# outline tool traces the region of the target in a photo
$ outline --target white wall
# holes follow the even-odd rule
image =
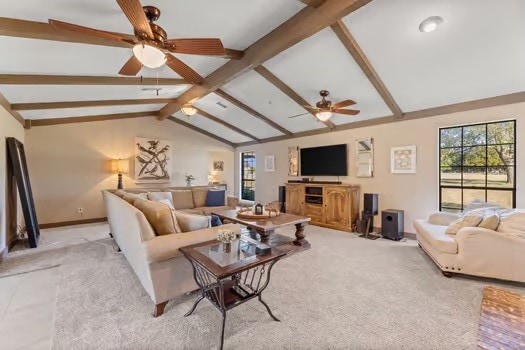
[[[405,209],[405,232],[414,232],[412,221],[417,218],[425,218],[432,212],[438,209],[439,194],[438,187],[438,153],[439,127],[449,126],[506,119],[517,119],[517,205],[517,207],[525,208],[525,152],[521,151],[525,143],[525,103],[521,103],[427,118],[368,127],[256,145],[239,148],[236,152],[236,194],[239,190],[239,154],[243,151],[255,151],[257,160],[256,177],[256,199],[264,203],[278,199],[278,186],[293,178],[287,176],[288,163],[287,150],[289,146],[310,147],[345,143],[349,145],[349,176],[339,178],[343,182],[361,185],[361,193],[370,192],[379,194],[380,210],[389,209]],[[373,136],[375,145],[375,173],[373,178],[355,178],[355,139]],[[390,174],[390,147],[416,144],[417,148],[417,173],[408,175]],[[276,155],[276,171],[272,173],[264,172],[264,155]],[[337,180],[337,177],[316,177],[315,180]]]
[[[4,107],[0,106],[0,253],[4,250],[6,246],[6,167],[6,137],[16,137],[19,141],[24,142],[24,129],[21,124],[10,115]],[[19,219],[21,216],[20,210],[18,211]]]
[[[109,171],[110,159],[130,158],[130,174],[124,177],[124,187],[144,187],[185,186],[184,174],[188,173],[196,177],[195,185],[207,185],[214,159],[225,161],[225,170],[219,177],[233,189],[233,149],[227,145],[170,121],[161,122],[151,117],[142,118],[35,127],[26,131],[26,153],[32,184],[38,220],[40,224],[104,217],[105,213],[100,190],[117,187],[117,176]],[[155,185],[136,184],[133,178],[135,137],[147,137],[164,139],[172,141],[172,155],[173,163],[171,184]],[[83,216],[78,215],[77,208],[83,208]]]

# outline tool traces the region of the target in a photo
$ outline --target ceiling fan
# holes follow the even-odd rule
[[[356,104],[356,102],[349,100],[345,100],[337,103],[333,105],[331,101],[326,99],[329,95],[329,91],[325,90],[321,90],[319,93],[322,98],[321,101],[317,102],[315,107],[308,105],[302,106],[309,112],[295,115],[288,118],[293,118],[309,114],[310,113],[315,115],[320,121],[325,122],[331,118],[334,113],[338,114],[351,115],[356,115],[360,113],[360,110],[343,109],[342,107],[350,106]]]
[[[109,32],[50,19],[49,23],[56,29],[72,32],[84,36],[93,36],[108,40],[127,43],[133,50],[133,56],[127,61],[118,74],[132,76],[137,75],[143,66],[151,68],[157,68],[165,64],[185,79],[193,83],[200,83],[203,79],[198,73],[170,53],[216,56],[226,56],[226,51],[220,39],[212,38],[167,39],[167,34],[161,27],[154,23],[160,16],[161,12],[158,8],[151,6],[142,6],[139,0],[117,0],[118,4],[134,28],[134,36],[121,35],[117,33]]]

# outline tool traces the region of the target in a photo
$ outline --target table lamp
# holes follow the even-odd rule
[[[117,188],[119,189],[123,189],[122,176],[124,174],[130,173],[129,172],[129,160],[127,159],[116,159],[112,160],[112,172],[118,174],[118,184]]]

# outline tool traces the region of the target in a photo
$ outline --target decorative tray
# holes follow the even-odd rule
[[[247,219],[266,219],[276,217],[280,215],[280,214],[279,210],[272,208],[266,208],[266,206],[263,210],[263,214],[256,214],[254,213],[254,209],[250,207],[242,207],[237,213],[237,217]]]

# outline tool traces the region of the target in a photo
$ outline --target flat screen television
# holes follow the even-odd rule
[[[304,176],[347,176],[347,144],[341,144],[339,145],[335,145],[310,148],[301,148],[300,153],[301,175]]]

